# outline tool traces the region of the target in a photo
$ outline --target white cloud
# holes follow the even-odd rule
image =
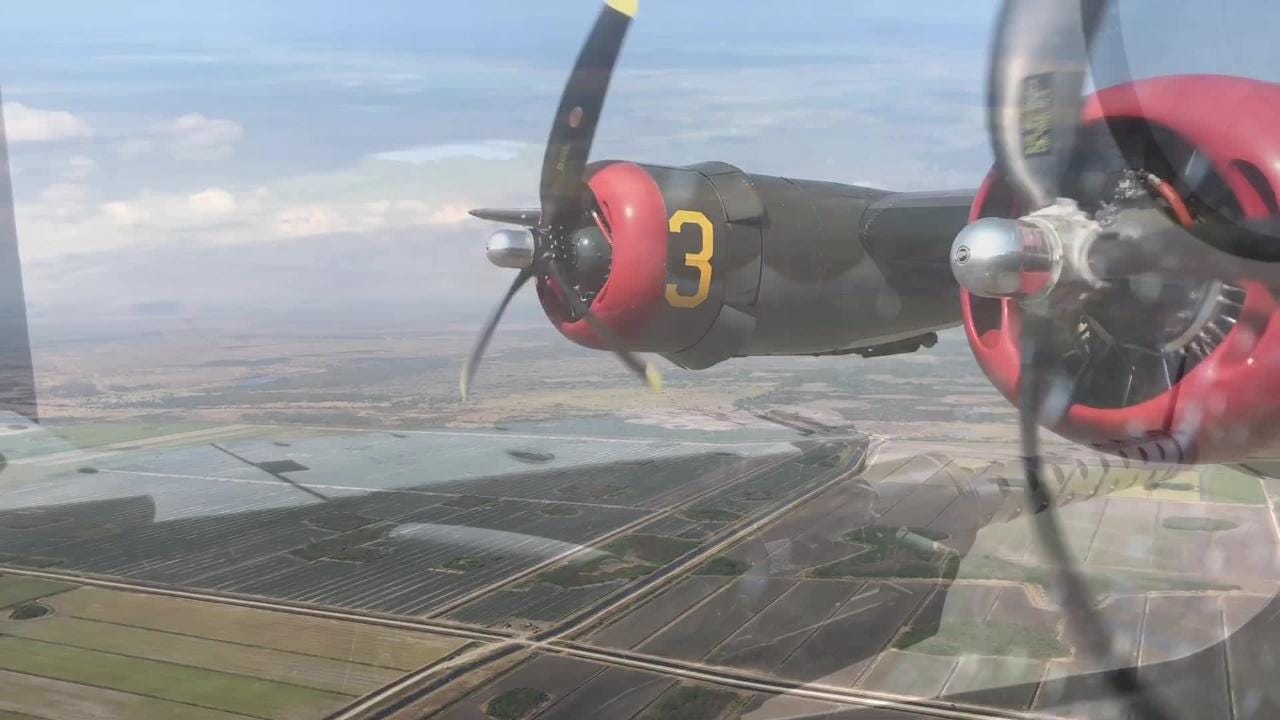
[[[274,224],[274,230],[283,237],[299,237],[332,234],[347,230],[347,223],[340,215],[327,207],[312,205],[286,208],[277,213]]]
[[[460,203],[448,203],[436,205],[413,199],[379,200],[360,203],[336,202],[287,207],[277,212],[273,225],[278,237],[291,238],[349,233],[366,233],[392,229],[428,226],[452,226],[474,219],[466,212],[471,205]]]
[[[60,206],[64,210],[71,206],[77,205],[86,201],[89,194],[88,188],[82,184],[74,183],[54,183],[40,192],[39,198],[42,203]]]
[[[225,119],[209,118],[199,113],[191,113],[182,116],[173,121],[168,129],[175,143],[177,157],[188,159],[217,159],[227,156],[243,136],[243,127],[236,121]]]
[[[459,204],[448,204],[431,213],[427,219],[428,223],[435,225],[454,225],[474,219],[468,214],[469,207]]]
[[[204,215],[224,215],[235,212],[237,203],[234,196],[228,191],[218,188],[210,188],[203,191],[189,195],[187,199],[188,206],[192,211]]]
[[[187,187],[132,192],[117,190],[100,170],[84,182],[65,181],[60,171],[39,191],[21,198],[17,205],[23,259],[55,267],[59,262],[91,267],[90,255],[107,267],[115,256],[128,252],[159,253],[163,248],[167,259],[229,245],[280,245],[315,240],[316,248],[327,248],[354,238],[378,243],[389,238],[437,237],[442,233],[466,233],[479,222],[466,213],[473,206],[525,206],[534,199],[495,188],[492,178],[512,175],[530,180],[521,184],[535,187],[540,157],[525,152],[514,162],[455,157],[426,165],[368,159],[341,170],[273,179],[267,184],[229,185],[207,181]],[[172,139],[156,135],[155,150],[160,151]],[[188,168],[187,179],[199,172]]]
[[[199,232],[226,225],[226,217],[241,209],[235,195],[223,188],[211,188],[191,194],[145,192],[127,200],[115,200],[101,205],[99,219],[110,224],[136,226],[132,232],[138,242],[164,240],[172,231],[191,230]],[[244,207],[251,213],[257,209],[252,200]],[[208,237],[210,243],[216,242],[216,233]]]
[[[93,159],[82,155],[76,155],[67,159],[63,167],[63,174],[66,179],[70,181],[82,181],[88,178],[96,171],[97,165]]]
[[[113,201],[101,205],[101,211],[104,218],[110,223],[117,225],[134,225],[148,220],[151,216],[137,204],[120,201]]]
[[[4,102],[3,108],[7,137],[9,143],[39,142],[63,140],[89,136],[92,130],[85,121],[69,112],[34,108],[18,102]]]
[[[487,160],[514,160],[530,145],[521,142],[502,140],[485,140],[477,142],[430,145],[380,153],[373,155],[374,159],[418,164],[439,162],[443,160],[461,158],[473,158]]]

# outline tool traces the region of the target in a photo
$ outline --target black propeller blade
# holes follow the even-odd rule
[[[1123,661],[1113,661],[1114,653],[1113,635],[1093,604],[1087,581],[1074,569],[1074,561],[1064,540],[1054,505],[1054,489],[1046,479],[1039,441],[1039,421],[1056,383],[1067,382],[1060,360],[1067,351],[1057,340],[1055,321],[1047,307],[1023,307],[1022,319],[1021,364],[1018,392],[1020,444],[1025,476],[1025,493],[1036,535],[1054,567],[1062,605],[1071,623],[1071,630],[1076,633],[1088,654],[1110,669],[1105,674],[1108,682],[1119,697],[1128,699],[1135,712],[1134,716],[1143,720],[1162,720],[1172,717],[1140,679],[1136,668]]]
[[[528,268],[520,270],[500,303],[490,315],[462,370],[460,381],[460,390],[462,399],[466,400],[470,386],[480,361],[505,310],[515,295],[533,275],[532,271]]]
[[[661,377],[656,368],[642,361],[632,353],[624,349],[619,340],[607,326],[591,313],[588,304],[581,299],[566,280],[558,262],[553,260],[548,264],[548,279],[566,300],[577,315],[585,321],[600,339],[608,345],[628,369],[642,379],[655,391],[661,389]]]
[[[491,260],[504,267],[515,267],[527,262],[487,322],[461,372],[460,389],[465,401],[480,361],[505,310],[517,291],[531,278],[541,278],[556,288],[575,316],[581,318],[632,372],[644,379],[655,391],[662,386],[659,372],[623,348],[617,336],[595,315],[573,286],[565,280],[567,274],[562,264],[575,256],[571,235],[584,224],[590,192],[585,183],[585,169],[613,70],[629,25],[638,5],[638,0],[606,0],[569,76],[552,124],[543,163],[540,192],[542,209],[477,209],[470,212],[478,218],[528,227],[528,234],[521,237],[501,236],[501,251],[496,251],[491,237]]]
[[[579,55],[565,88],[551,128],[543,161],[540,192],[542,207],[542,225],[551,228],[564,227],[582,213],[584,193],[583,179],[587,159],[600,117],[613,69],[625,35],[637,8],[638,0],[608,0],[598,17]]]
[[[480,219],[528,227],[534,227],[539,224],[542,211],[535,209],[477,208],[469,211],[470,215]]]
[[[1108,0],[1006,0],[1000,17],[992,60],[989,88],[989,129],[996,160],[1026,213],[1047,206],[1055,200],[1075,142],[1083,102],[1082,93],[1089,63],[1089,45]]]
[[[1064,175],[1074,151],[1083,105],[1082,93],[1089,66],[1089,47],[1108,4],[1108,0],[1006,0],[1001,14],[990,68],[989,101],[989,129],[997,166],[1012,189],[1022,214],[1052,205],[1059,196]],[[1022,305],[1021,360],[1018,393],[1020,442],[1025,475],[1027,500],[1038,538],[1055,568],[1065,611],[1088,652],[1108,667],[1107,680],[1120,696],[1128,698],[1138,718],[1165,718],[1170,717],[1141,682],[1135,669],[1113,660],[1112,636],[1093,604],[1085,580],[1074,570],[1074,561],[1062,537],[1054,506],[1054,492],[1046,481],[1039,439],[1039,425],[1049,397],[1060,393],[1057,384],[1070,382],[1060,366],[1064,352],[1048,300],[1037,300]]]

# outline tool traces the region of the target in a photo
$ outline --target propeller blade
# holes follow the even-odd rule
[[[490,221],[529,227],[537,226],[541,217],[541,211],[537,209],[478,208],[469,211],[470,215],[477,218]]]
[[[631,20],[637,10],[638,0],[607,0],[583,46],[563,92],[552,126],[543,162],[540,193],[542,206],[542,226],[555,227],[568,224],[583,208],[583,184],[586,163],[604,102],[613,68]]]
[[[1128,698],[1137,718],[1159,720],[1171,717],[1138,676],[1136,668],[1114,658],[1112,636],[1105,622],[1094,606],[1087,582],[1075,569],[1075,562],[1065,543],[1055,509],[1054,488],[1047,485],[1039,439],[1040,418],[1056,377],[1065,379],[1063,375],[1054,372],[1065,350],[1060,345],[1050,309],[1042,304],[1023,305],[1021,337],[1021,362],[1018,395],[1020,444],[1025,476],[1025,491],[1031,519],[1040,544],[1046,551],[1056,576],[1056,584],[1071,630],[1077,634],[1088,653],[1104,667],[1112,668],[1105,672],[1106,680],[1120,697]]]
[[[1061,180],[1072,153],[1083,104],[1082,93],[1089,64],[1089,44],[1109,0],[1006,0],[999,20],[992,58],[988,92],[989,130],[996,161],[1020,202],[1020,212],[1028,213],[1051,204],[1058,197]]]
[[[496,307],[487,321],[468,358],[461,371],[460,384],[461,397],[465,401],[468,395],[469,389],[480,361],[505,310],[514,296],[533,275],[532,271],[528,269],[521,269],[500,304]]]
[[[1271,286],[1280,286],[1280,251],[1275,240],[1280,236],[1280,218],[1250,219],[1235,222],[1220,218],[1186,228],[1172,221],[1161,210],[1127,210],[1119,213],[1104,242],[1095,242],[1090,248],[1088,259],[1090,269],[1097,277],[1107,280],[1122,280],[1132,275],[1153,272],[1231,282],[1252,281]]]
[[[590,312],[588,304],[582,300],[567,282],[556,261],[552,261],[547,268],[547,277],[570,305],[576,314],[585,320],[594,333],[609,346],[610,350],[615,353],[626,367],[643,380],[654,391],[660,391],[662,386],[661,374],[656,367],[643,361],[637,356],[623,348],[622,343],[607,325]]]

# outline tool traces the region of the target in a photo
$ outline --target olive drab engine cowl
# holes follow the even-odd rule
[[[677,168],[608,161],[590,165],[587,182],[612,241],[611,263],[602,286],[590,299],[592,313],[634,351],[659,353],[680,366],[698,370],[734,357],[758,355],[890,354],[932,344],[934,330],[959,325],[958,288],[949,265],[950,242],[966,223],[973,192],[896,193],[868,187],[749,174],[719,161]],[[585,321],[573,318],[553,289],[540,282],[539,295],[548,317],[567,338],[588,347],[608,347]]]

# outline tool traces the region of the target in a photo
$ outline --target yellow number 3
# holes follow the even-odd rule
[[[705,215],[697,211],[679,210],[672,215],[669,222],[669,232],[678,234],[686,224],[694,224],[700,227],[702,241],[700,250],[695,253],[686,253],[685,264],[698,271],[698,282],[696,292],[690,296],[680,295],[676,283],[666,284],[665,298],[671,306],[681,308],[695,308],[704,302],[709,296],[712,276],[710,261],[714,250],[714,238],[713,225]]]

